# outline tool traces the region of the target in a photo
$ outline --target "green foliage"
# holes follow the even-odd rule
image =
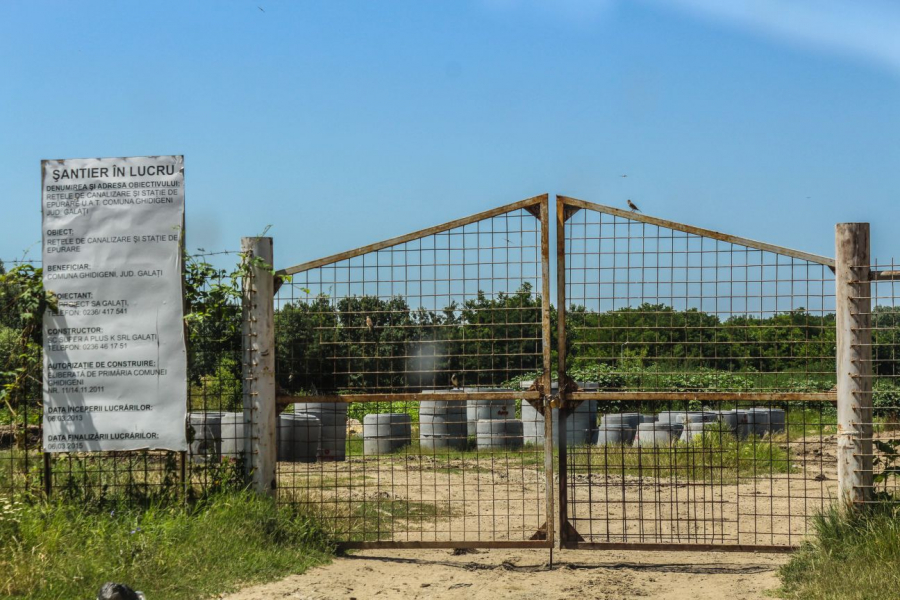
[[[900,475],[900,454],[898,450],[900,446],[900,439],[888,439],[882,440],[874,439],[873,444],[880,453],[875,456],[873,460],[875,473],[873,477],[876,489],[874,493],[876,501],[888,502],[897,501],[890,488],[896,489],[896,486],[888,486],[888,482],[895,481]],[[878,489],[879,485],[883,485],[883,489]]]
[[[873,311],[872,319],[873,345],[873,366],[876,376],[895,376],[900,375],[897,371],[897,360],[900,355],[900,307],[890,306],[876,306]]]
[[[868,600],[897,598],[900,584],[900,506],[894,503],[881,503],[858,510],[846,510],[836,507],[813,519],[815,537],[803,545],[780,570],[783,586],[781,591],[784,597],[797,600]]]
[[[413,423],[417,422],[419,418],[419,403],[413,402],[379,403],[362,402],[358,403],[350,403],[348,407],[348,418],[352,418],[358,420],[361,424],[366,414],[389,413],[400,413],[409,415]]]
[[[449,388],[451,376],[457,373],[460,386],[497,386],[515,376],[541,369],[541,299],[526,282],[515,294],[500,294],[490,299],[482,292],[461,305],[454,302],[441,311],[412,309],[401,295],[383,299],[372,296],[353,296],[336,300],[324,295],[286,304],[276,314],[277,377],[280,388],[295,393],[307,392],[368,391],[386,392],[422,388]]]
[[[900,387],[894,378],[881,378],[875,377],[873,384],[873,407],[876,415],[881,416],[893,417],[896,421],[897,414],[900,409]]]
[[[200,384],[191,387],[191,408],[195,411],[211,410],[232,411],[239,410],[243,405],[242,395],[243,389],[241,378],[241,364],[232,354],[222,354],[214,371],[200,376]]]
[[[223,365],[222,356],[229,356],[234,359],[229,363],[232,367],[231,375],[240,379],[240,366],[237,358],[240,354],[242,325],[241,298],[241,277],[243,272],[240,265],[230,270],[218,269],[199,257],[185,256],[185,322],[187,326],[189,353],[188,369],[190,384],[198,386],[203,378],[219,373]]]
[[[788,473],[792,470],[790,457],[787,451],[769,440],[753,437],[740,441],[722,424],[709,424],[691,443],[677,442],[670,446],[649,450],[625,446],[585,447],[570,455],[570,469],[574,472],[603,472],[648,477],[673,477],[682,479],[715,481],[725,483],[736,482],[740,478],[764,476],[774,473]]]
[[[148,598],[183,600],[214,596],[253,582],[269,580],[296,573],[327,560],[332,551],[327,535],[317,522],[292,507],[276,505],[273,500],[248,492],[232,492],[213,495],[195,504],[162,503],[143,508],[124,505],[101,509],[63,501],[40,505],[0,498],[0,596],[32,599],[93,598],[105,581],[122,581],[144,592]]]
[[[29,407],[36,407],[40,405],[42,362],[42,330],[43,316],[46,311],[58,311],[57,300],[54,294],[44,290],[42,278],[42,269],[29,264],[22,264],[0,274],[0,324],[3,328],[3,352],[0,356],[0,406],[5,407],[11,422],[19,423]],[[23,440],[21,433],[16,436],[16,445],[21,446]],[[10,334],[9,329],[16,333]]]
[[[621,389],[625,387],[628,382],[624,374],[617,372],[610,364],[588,361],[579,359],[574,361],[575,364],[567,372],[568,377],[577,381],[594,383],[598,384],[600,389]]]
[[[745,370],[749,365],[761,372],[784,372],[801,369],[812,362],[835,356],[835,315],[815,316],[801,309],[764,318],[738,314],[722,321],[717,315],[704,313],[695,309],[680,311],[664,304],[645,303],[639,306],[598,313],[581,306],[572,306],[567,314],[567,324],[569,328],[567,355],[576,358],[603,359],[607,362],[615,361],[625,368],[640,368],[651,358],[656,362],[666,358],[688,370],[704,367],[727,371]]]

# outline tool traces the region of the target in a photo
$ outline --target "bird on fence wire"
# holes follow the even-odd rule
[[[373,334],[374,330],[374,324],[370,316],[366,316],[366,326],[368,331],[370,335]]]
[[[627,199],[627,204],[633,213],[634,212],[643,212],[629,199]]]
[[[459,384],[457,374],[455,374],[455,373],[451,375],[451,380],[450,378],[452,388],[459,388]]]

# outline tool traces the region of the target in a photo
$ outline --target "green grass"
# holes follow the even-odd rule
[[[817,435],[829,433],[833,426],[823,424],[817,413],[788,424],[789,432],[769,437],[740,440],[719,425],[709,424],[705,435],[691,444],[678,442],[670,446],[640,449],[629,446],[599,446],[581,445],[568,448],[569,472],[605,472],[616,475],[732,482],[745,479],[794,472],[790,451],[782,447],[804,435]],[[501,461],[499,465],[521,466],[542,469],[544,461],[543,447],[529,445],[520,450],[443,450],[434,453],[421,450],[415,438],[412,443],[388,455],[370,458],[374,461],[385,461],[392,457],[400,459],[407,455],[434,459],[433,470],[443,473],[490,472],[491,461]],[[352,437],[348,442],[348,457],[362,457],[362,439]],[[554,461],[557,461],[558,450],[554,450]]]
[[[781,591],[783,597],[795,600],[877,600],[900,597],[900,507],[895,504],[880,504],[864,510],[848,513],[836,508],[819,516],[814,519],[815,537],[800,548],[780,571],[783,584]]]
[[[569,471],[575,473],[607,473],[611,475],[638,476],[646,478],[669,478],[729,482],[767,476],[771,474],[792,472],[790,454],[780,446],[777,435],[774,439],[752,437],[746,440],[739,440],[729,432],[712,423],[706,427],[703,435],[697,437],[691,444],[678,442],[670,446],[635,448],[629,446],[613,445],[602,447],[580,446],[569,450]]]
[[[349,538],[353,541],[372,541],[382,539],[390,539],[394,532],[402,532],[415,530],[418,524],[435,524],[440,521],[444,521],[458,514],[445,501],[437,504],[400,500],[385,500],[360,503],[353,508],[352,517],[356,524],[355,530],[351,532]]]
[[[192,505],[153,505],[139,510],[123,503],[114,508],[59,502],[43,504],[0,498],[0,597],[57,600],[93,598],[105,581],[124,582],[145,593],[150,599],[195,600],[234,590],[243,585],[297,573],[328,560],[332,549],[317,522],[290,507],[277,507],[272,500],[247,492],[222,492]]]

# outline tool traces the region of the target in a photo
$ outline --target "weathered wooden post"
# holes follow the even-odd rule
[[[842,223],[836,225],[836,291],[838,434],[838,477],[841,500],[850,503],[861,503],[871,499],[873,490],[872,363],[870,256],[869,223]]]
[[[242,237],[242,250],[247,268],[244,273],[242,302],[243,314],[243,391],[245,468],[254,489],[259,493],[273,495],[276,488],[276,402],[274,332],[274,278],[272,273],[273,255],[273,240],[269,237]]]

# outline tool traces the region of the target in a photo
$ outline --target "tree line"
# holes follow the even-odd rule
[[[406,298],[363,296],[336,298],[320,295],[280,305],[275,314],[277,383],[283,391],[296,394],[351,391],[390,392],[477,386],[502,386],[542,371],[541,297],[527,282],[514,292],[490,296],[480,291],[475,297],[433,311],[410,306]],[[798,380],[808,373],[833,373],[835,348],[835,315],[817,315],[801,309],[770,315],[715,315],[695,309],[679,310],[662,303],[646,303],[636,306],[601,312],[578,305],[567,307],[567,365],[573,377],[600,376],[597,365],[609,372],[664,370],[674,372],[770,373],[795,374]],[[186,322],[189,350],[189,373],[192,395],[227,396],[227,405],[239,405],[241,385],[241,338],[240,271],[217,270],[203,260],[186,260]],[[40,284],[41,268],[21,264],[8,271],[0,264],[0,406],[12,411],[25,400],[40,402],[41,316],[52,302]],[[879,305],[873,313],[874,365],[877,376],[894,377],[900,348],[900,308]],[[550,319],[553,368],[556,363],[556,310],[551,306]],[[629,386],[628,379],[607,378],[610,387]]]

